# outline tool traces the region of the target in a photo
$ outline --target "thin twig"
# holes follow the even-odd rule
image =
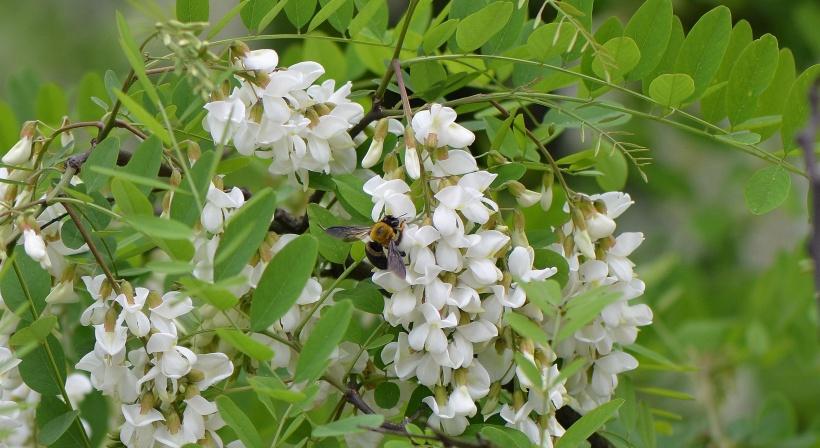
[[[809,180],[809,194],[812,198],[810,216],[812,227],[809,244],[809,251],[814,263],[815,299],[817,303],[818,313],[820,313],[820,218],[820,173],[820,169],[817,165],[814,146],[817,132],[820,127],[820,92],[818,92],[818,83],[814,83],[809,90],[809,96],[810,116],[803,131],[796,138],[797,142],[803,150],[807,173]]]
[[[82,222],[80,217],[71,205],[63,203],[64,208],[74,223],[95,259],[97,263],[100,267],[114,290],[119,294],[120,290],[119,285],[103,259],[101,253],[94,243],[92,238]]]

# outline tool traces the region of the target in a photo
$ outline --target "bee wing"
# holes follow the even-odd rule
[[[403,258],[399,250],[395,241],[391,241],[388,245],[387,250],[387,269],[403,279],[406,277],[406,269]]]
[[[355,226],[334,226],[325,229],[325,232],[329,235],[349,242],[364,239],[369,233],[370,229],[369,227]]]

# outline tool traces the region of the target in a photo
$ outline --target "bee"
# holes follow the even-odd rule
[[[386,214],[382,219],[371,226],[336,226],[325,229],[327,234],[345,241],[368,240],[365,246],[365,252],[368,259],[376,268],[389,270],[401,278],[405,278],[406,270],[403,259],[404,253],[398,249],[405,223],[403,219]]]

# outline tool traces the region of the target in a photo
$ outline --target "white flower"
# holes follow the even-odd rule
[[[540,201],[541,197],[541,193],[540,193],[527,189],[524,185],[517,181],[511,181],[507,183],[507,187],[510,192],[515,198],[518,204],[522,207],[526,208],[532,206]]]
[[[596,360],[594,366],[591,383],[591,388],[596,394],[607,397],[611,396],[618,384],[617,374],[637,368],[638,364],[637,360],[632,356],[623,352],[613,352]]]
[[[44,269],[48,269],[51,265],[51,262],[46,251],[46,244],[42,237],[34,230],[30,228],[25,228],[23,232],[24,247],[27,255],[34,260],[39,262]]]
[[[126,327],[122,325],[122,321],[119,319],[109,332],[106,328],[107,324],[94,325],[96,342],[97,346],[107,355],[115,355],[122,352],[125,346],[128,332]]]
[[[151,425],[152,423],[165,420],[162,414],[157,410],[153,408],[143,409],[140,403],[128,405],[124,404],[121,407],[121,411],[127,423],[135,428]]]
[[[65,386],[65,390],[72,407],[76,408],[86,395],[92,391],[93,389],[92,385],[89,379],[86,375],[75,372],[69,375],[66,379]]]
[[[503,405],[499,414],[506,422],[505,426],[516,429],[522,432],[535,444],[541,444],[540,432],[537,425],[529,416],[532,409],[530,403],[525,403],[522,407],[517,410],[508,404]]]
[[[397,179],[387,181],[378,176],[374,176],[366,182],[363,187],[363,191],[371,196],[374,203],[371,217],[374,221],[378,221],[381,217],[383,212],[387,215],[409,218],[415,217],[416,213],[415,206],[407,193],[410,191],[410,188],[403,180]]]
[[[421,400],[428,405],[432,411],[432,413],[428,420],[428,425],[434,428],[439,429],[450,435],[457,435],[463,433],[468,424],[467,418],[462,415],[456,415],[452,407],[452,401],[448,399],[446,405],[440,406],[434,397],[429,396]]]
[[[634,277],[633,270],[634,264],[627,258],[643,241],[643,234],[639,232],[624,232],[615,239],[615,243],[609,250],[603,260],[608,264],[612,275],[623,281],[630,281]]]
[[[415,350],[426,350],[432,353],[441,353],[447,350],[447,337],[442,329],[455,327],[458,323],[455,314],[451,313],[443,319],[438,310],[428,303],[425,303],[420,306],[424,321],[415,324],[408,337],[408,341],[411,347]]]
[[[94,350],[86,354],[76,365],[77,369],[89,372],[91,382],[95,389],[102,391],[106,395],[116,397],[124,402],[131,402],[138,397],[137,385],[137,377],[125,366],[125,354],[123,350],[114,355],[108,355],[101,350],[98,343]]]
[[[612,235],[616,227],[615,221],[611,218],[596,211],[586,218],[586,222],[587,230],[592,241]]]
[[[246,109],[244,104],[237,96],[226,100],[208,102],[204,107],[208,112],[203,122],[203,128],[211,133],[214,143],[225,145],[230,141],[233,135],[246,117]]]
[[[162,333],[166,333],[175,334],[176,330],[175,319],[190,312],[193,308],[191,297],[183,296],[179,291],[173,291],[167,293],[162,296],[162,302],[158,305],[150,309],[150,317],[151,325]]]
[[[121,315],[129,329],[135,336],[140,337],[147,335],[150,330],[150,322],[148,318],[142,310],[149,293],[149,289],[139,287],[136,288],[132,297],[125,294],[119,294],[115,300],[122,308]]]
[[[211,184],[207,193],[206,202],[201,215],[201,223],[204,228],[212,233],[219,233],[222,229],[224,222],[230,215],[234,209],[241,207],[244,203],[244,196],[241,190],[236,187],[232,188],[229,192],[225,192]]]
[[[192,369],[202,375],[202,379],[196,382],[196,386],[202,391],[206,390],[210,386],[228,377],[233,373],[234,369],[233,365],[227,356],[223,353],[208,353],[198,355]]]
[[[73,288],[74,284],[73,279],[68,279],[57,283],[48,295],[45,300],[48,304],[61,304],[76,303],[80,297],[74,292]]]
[[[435,198],[439,200],[443,206],[453,210],[461,211],[467,219],[475,223],[482,224],[486,223],[489,218],[490,213],[498,210],[497,204],[483,195],[483,191],[490,185],[497,175],[484,170],[464,175],[457,184],[448,186],[436,193]]]
[[[508,263],[510,271],[514,279],[525,283],[533,281],[541,281],[552,276],[557,272],[557,268],[553,267],[540,270],[536,270],[532,269],[534,260],[534,251],[532,247],[516,246],[510,254]]]
[[[431,109],[418,112],[413,116],[412,125],[416,138],[421,142],[425,144],[434,143],[435,147],[449,146],[455,148],[463,148],[473,143],[475,136],[473,133],[455,122],[457,115],[455,111],[451,108],[433,103],[430,108]]]
[[[263,71],[269,73],[275,70],[278,63],[278,54],[273,49],[260,49],[247,52],[240,60],[243,67],[247,70]]]
[[[162,374],[171,379],[176,379],[186,375],[190,372],[193,366],[197,361],[197,355],[188,348],[176,345],[177,340],[175,335],[164,333],[154,333],[150,337],[146,346],[146,351],[150,354],[159,354],[156,364]]]
[[[28,161],[31,156],[31,152],[32,140],[31,136],[24,136],[19,140],[17,141],[13,147],[6,152],[2,159],[3,164],[15,166],[19,166]]]
[[[405,169],[408,176],[412,179],[419,179],[421,171],[418,152],[415,146],[408,146],[405,150]]]
[[[381,356],[384,363],[389,365],[392,361],[392,366],[398,378],[402,380],[406,380],[415,375],[418,366],[422,358],[422,354],[412,350],[409,345],[407,333],[401,332],[399,334],[397,342],[392,342],[386,345],[382,351]]]

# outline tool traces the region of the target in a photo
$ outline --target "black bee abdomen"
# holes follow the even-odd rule
[[[387,269],[387,258],[384,252],[382,245],[374,241],[366,243],[365,250],[366,256],[371,263],[376,267],[380,269]]]

